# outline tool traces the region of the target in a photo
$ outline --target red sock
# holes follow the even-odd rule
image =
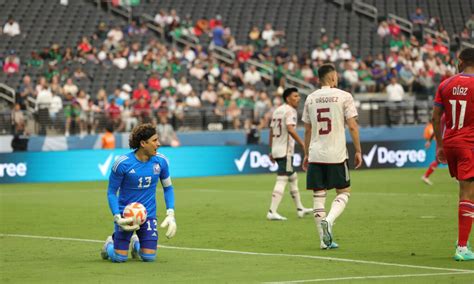
[[[427,170],[424,175],[427,178],[433,173],[435,169],[438,165],[438,164],[437,160],[436,160],[432,162]]]
[[[459,232],[458,233],[458,246],[466,246],[468,241],[472,225],[474,218],[474,202],[467,200],[460,200],[459,204],[458,219]]]

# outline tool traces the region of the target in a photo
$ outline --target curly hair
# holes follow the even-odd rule
[[[129,147],[132,149],[139,149],[140,147],[140,143],[142,140],[145,141],[149,139],[152,136],[156,134],[156,130],[154,126],[149,123],[145,123],[147,124],[142,124],[138,125],[132,129],[132,130],[129,137]]]

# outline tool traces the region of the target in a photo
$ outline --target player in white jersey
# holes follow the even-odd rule
[[[306,99],[302,119],[305,123],[305,155],[303,167],[307,172],[307,190],[313,190],[314,216],[317,229],[321,240],[320,247],[326,250],[339,247],[333,240],[332,233],[332,227],[337,217],[341,215],[348,201],[350,194],[350,180],[347,162],[348,158],[345,135],[345,124],[347,124],[355,149],[355,169],[359,168],[362,164],[361,150],[357,120],[357,111],[351,94],[336,88],[338,81],[338,77],[335,67],[330,64],[324,64],[318,70],[318,74],[322,88],[309,95]],[[325,205],[327,190],[335,187],[337,195],[332,204],[329,212],[326,217]]]
[[[270,138],[269,140],[271,151],[270,157],[272,161],[278,163],[278,167],[277,178],[272,195],[271,205],[267,215],[267,220],[286,220],[286,218],[277,213],[277,210],[282,198],[286,186],[289,181],[290,184],[290,193],[297,209],[297,214],[300,218],[307,214],[311,213],[313,209],[304,208],[302,204],[298,188],[298,183],[297,174],[292,166],[295,143],[295,139],[303,148],[304,146],[303,140],[298,135],[296,131],[297,117],[297,108],[300,100],[300,96],[296,88],[287,88],[283,94],[283,99],[285,103],[277,108],[273,113],[270,128]]]

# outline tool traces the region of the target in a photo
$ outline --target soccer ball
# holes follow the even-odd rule
[[[146,221],[147,217],[147,212],[146,208],[140,203],[138,202],[134,202],[129,204],[125,207],[123,214],[123,217],[126,218],[132,217],[133,219],[133,224],[137,224],[141,225]]]

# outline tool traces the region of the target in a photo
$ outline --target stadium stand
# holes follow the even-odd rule
[[[431,58],[429,54],[433,48],[436,55],[446,50],[437,48],[436,42],[444,39],[443,34],[460,35],[474,5],[473,1],[454,0],[449,6],[444,1],[372,0],[361,1],[247,0],[240,1],[220,0],[186,1],[182,0],[143,1],[132,7],[119,8],[102,1],[71,1],[65,6],[44,1],[26,1],[3,3],[0,12],[0,18],[7,19],[9,15],[20,24],[22,33],[17,36],[0,35],[1,61],[5,68],[7,61],[20,60],[19,71],[0,72],[0,82],[20,92],[25,89],[23,81],[27,74],[37,85],[41,76],[50,79],[56,77],[60,88],[70,76],[79,90],[83,90],[99,110],[91,114],[98,117],[102,126],[110,119],[106,99],[102,104],[97,95],[102,88],[110,99],[115,92],[123,98],[123,87],[128,84],[134,91],[139,82],[144,82],[151,93],[157,92],[145,114],[154,122],[160,113],[171,117],[174,127],[182,129],[202,129],[241,128],[246,120],[256,119],[256,106],[260,105],[264,114],[258,117],[261,127],[265,127],[271,109],[280,103],[281,86],[296,85],[307,93],[317,85],[315,70],[325,60],[311,59],[315,47],[334,44],[335,62],[341,74],[343,88],[357,93],[356,98],[360,103],[360,116],[362,125],[409,124],[424,123],[428,118],[433,86],[453,71],[454,63],[451,58],[460,47],[459,37],[447,37],[447,53]],[[423,60],[421,64],[442,64],[444,70],[429,75],[428,85],[424,84],[421,68],[415,72],[416,81],[404,87],[409,95],[403,102],[385,103],[388,98],[372,92],[372,80],[363,81],[360,77],[362,60],[369,65],[370,76],[374,76],[373,64],[379,54],[387,67],[381,69],[383,80],[373,79],[377,92],[383,91],[391,76],[397,77],[402,64],[390,66],[400,61],[397,56],[407,56],[409,44],[419,44]],[[152,89],[152,77],[157,76],[161,84],[178,84],[164,79],[167,70],[178,83],[185,76],[198,98],[209,84],[214,85],[219,96],[225,100],[223,109],[219,111],[220,100],[203,101],[192,108],[187,95],[175,94],[176,86]],[[428,37],[410,38],[412,31],[404,27],[418,6],[427,19],[425,33],[432,31],[433,46],[425,47]],[[262,33],[267,25],[271,25],[277,42],[274,47],[264,48],[272,42],[260,45],[249,38],[249,33],[254,27]],[[407,39],[398,36],[382,37],[377,34],[378,22],[394,19]],[[201,24],[212,25],[213,20],[221,22],[223,27],[224,48],[216,47],[218,34],[210,29],[199,35],[196,30]],[[119,52],[108,50],[107,35],[115,27],[124,32],[123,42],[117,43]],[[153,20],[160,9],[181,19],[160,26]],[[137,65],[133,65],[130,55],[136,42],[138,50],[153,50],[148,61],[144,52]],[[245,79],[250,66],[255,66],[262,77],[250,84]],[[31,111],[39,122],[36,98],[30,98],[23,108]],[[237,104],[240,112],[238,124],[226,109],[234,100]],[[64,93],[59,92],[64,104],[74,113],[75,98],[67,100]],[[87,127],[80,125],[80,132],[89,132],[96,121]],[[133,107],[131,116],[139,121],[143,119]],[[78,109],[92,111],[85,101]],[[187,58],[189,49],[198,60]],[[120,131],[126,130],[124,124],[116,123]],[[347,72],[351,64],[358,74]],[[266,93],[267,98],[259,99],[261,92]],[[200,65],[204,67],[204,80],[199,74],[203,72]],[[36,60],[37,56],[47,58],[42,61]],[[84,116],[77,121],[88,121]],[[9,127],[2,126],[4,134]],[[357,78],[352,83],[351,74]],[[444,62],[436,63],[438,57]],[[232,85],[238,85],[233,92]]]

